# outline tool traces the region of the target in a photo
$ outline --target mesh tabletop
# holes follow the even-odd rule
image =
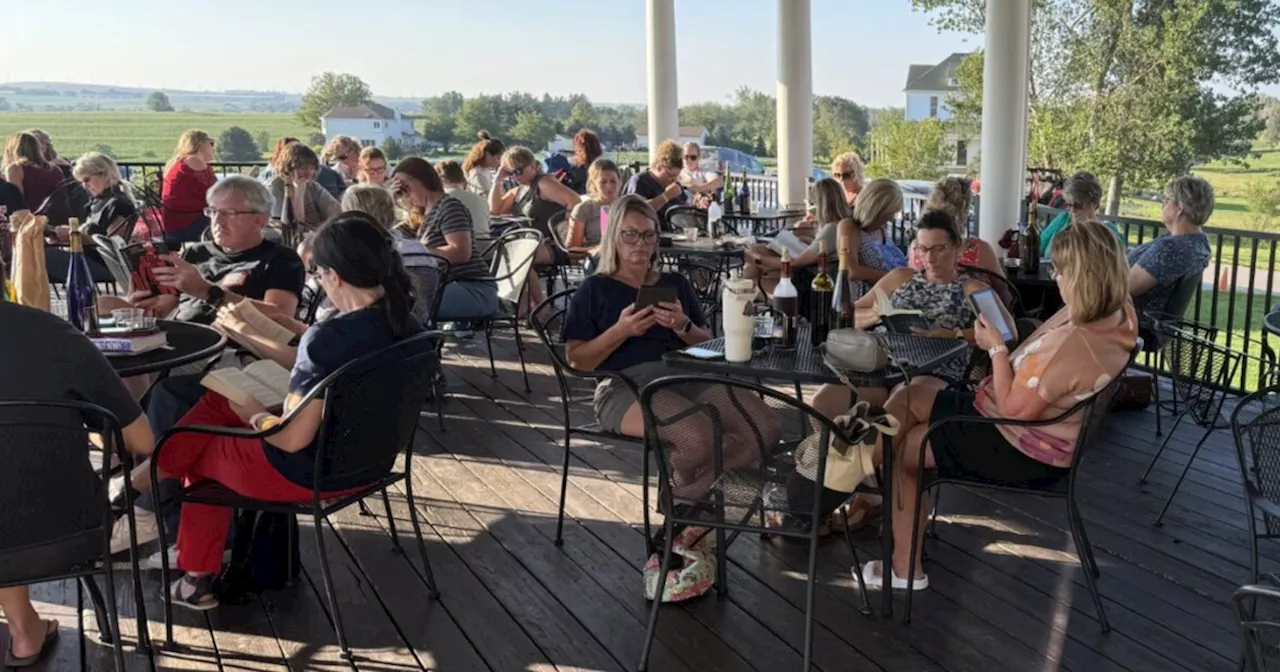
[[[677,351],[664,354],[664,360],[669,367],[698,372],[810,383],[840,383],[841,379],[825,363],[820,351],[808,345],[808,325],[801,325],[797,341],[802,344],[790,352],[771,347],[757,350],[750,362],[734,363],[696,358]],[[885,387],[897,384],[912,376],[928,374],[955,357],[965,356],[972,346],[961,340],[934,338],[905,334],[876,333],[876,337],[891,356],[891,364],[883,370],[872,372],[843,371],[851,384],[869,387]],[[724,352],[724,338],[717,338],[698,345],[698,347],[720,353]]]

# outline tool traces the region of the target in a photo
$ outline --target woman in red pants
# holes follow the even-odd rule
[[[242,495],[275,502],[310,502],[314,481],[315,444],[325,402],[320,397],[297,409],[296,404],[316,383],[346,363],[421,331],[422,327],[409,313],[412,302],[409,280],[388,234],[365,213],[347,212],[326,223],[315,236],[310,273],[315,275],[340,314],[311,327],[301,337],[282,415],[294,414],[287,428],[262,440],[187,434],[172,437],[161,452],[157,466],[161,478],[182,478],[188,483],[211,479]],[[218,573],[233,512],[228,508],[187,503],[182,509],[177,542],[179,567],[185,574],[170,587],[174,604],[205,611],[219,605],[212,586]],[[242,407],[210,391],[182,419],[179,425],[210,425],[266,429],[282,421],[257,402]],[[145,463],[136,473],[135,486],[142,491],[149,487]],[[338,495],[363,483],[340,483],[327,494]]]

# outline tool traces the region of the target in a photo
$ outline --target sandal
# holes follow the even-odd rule
[[[847,522],[847,528],[850,533],[855,533],[871,526],[883,516],[883,500],[878,503],[869,503],[867,496],[856,496],[844,509],[843,514]],[[844,530],[844,526],[836,528],[841,534]]]
[[[882,586],[883,582],[881,567],[881,561],[877,560],[868,561],[861,569],[862,579],[867,586],[878,587]],[[890,582],[892,590],[907,590],[908,582],[906,578],[899,577],[894,571]],[[929,581],[926,573],[916,577],[912,587],[915,592],[928,589]],[[858,568],[854,566],[853,571],[857,572]]]
[[[188,574],[172,584],[170,592],[173,605],[199,611],[205,611],[219,607],[219,600],[213,589],[214,575],[205,575],[193,578]]]
[[[12,632],[10,644],[5,656],[5,666],[9,668],[22,668],[34,666],[41,661],[52,648],[59,636],[59,623],[55,620],[47,620],[43,622],[46,628],[45,634],[39,651],[31,656],[23,657],[16,657],[12,650]]]

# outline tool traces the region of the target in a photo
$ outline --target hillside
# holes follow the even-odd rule
[[[216,138],[230,126],[240,126],[255,135],[266,131],[271,143],[283,136],[307,138],[315,131],[304,126],[291,114],[160,113],[135,111],[11,113],[0,114],[0,138],[36,126],[50,133],[60,154],[72,158],[92,149],[100,143],[108,145],[121,161],[166,160],[172,153],[179,137],[185,130],[195,128],[206,131]]]
[[[13,82],[0,84],[0,113],[11,111],[25,112],[145,110],[144,100],[154,91],[163,91],[176,109],[181,112],[236,112],[293,113],[299,108],[301,94],[292,92],[241,90],[221,91],[205,91],[54,82]],[[406,112],[419,111],[422,98],[385,97],[374,96],[376,102]]]
[[[1265,149],[1255,148],[1257,157],[1249,157],[1244,166],[1220,161],[1196,167],[1193,173],[1204,178],[1213,185],[1215,192],[1216,208],[1208,225],[1216,227],[1257,230],[1280,231],[1280,219],[1273,218],[1269,220],[1253,212],[1247,198],[1247,189],[1252,182],[1268,183],[1280,190],[1280,148]],[[1157,202],[1126,198],[1121,207],[1121,215],[1159,220],[1161,205]]]

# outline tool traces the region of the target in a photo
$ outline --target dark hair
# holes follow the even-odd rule
[[[465,172],[469,172],[472,168],[481,163],[486,156],[500,156],[505,152],[506,148],[503,142],[496,139],[492,139],[486,130],[482,130],[477,133],[478,142],[473,145],[463,162],[462,167]]]
[[[409,277],[395,248],[390,234],[370,215],[357,211],[348,211],[338,215],[327,222],[315,233],[312,245],[312,261],[316,267],[330,269],[345,282],[364,289],[382,287],[385,293],[381,301],[394,335],[400,339],[415,331],[410,312],[415,299]]]
[[[419,181],[430,191],[436,193],[442,193],[444,189],[440,176],[431,163],[421,157],[407,157],[397,163],[393,172],[392,179],[408,176]],[[398,189],[393,189],[393,193],[397,193]]]
[[[587,129],[581,129],[574,137],[574,149],[575,165],[587,167],[595,160],[604,154],[599,137],[594,131]]]
[[[299,138],[291,137],[282,137],[277,142],[274,148],[272,155],[268,161],[268,165],[272,166],[273,170],[278,170],[278,164],[285,148],[292,144],[300,142]]]
[[[440,162],[437,166],[437,170],[444,182],[454,184],[462,184],[466,182],[466,179],[460,164],[455,160],[447,160]]]
[[[927,211],[921,215],[915,225],[915,230],[945,230],[951,243],[957,245],[962,242],[955,226],[954,219],[951,214],[943,210],[937,209]]]
[[[294,142],[283,147],[274,166],[275,170],[280,177],[291,177],[299,170],[305,167],[310,167],[318,170],[320,166],[320,160],[315,151],[308,146],[300,142]]]

